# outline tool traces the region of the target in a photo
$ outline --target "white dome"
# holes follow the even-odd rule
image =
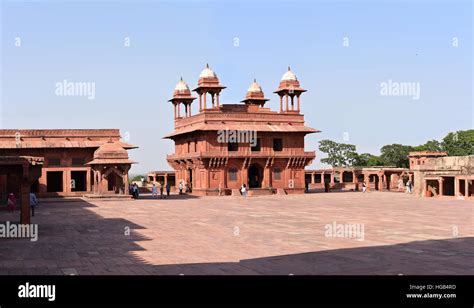
[[[261,87],[256,81],[255,78],[253,82],[248,89],[248,92],[255,92],[262,93],[263,91]]]
[[[282,80],[292,80],[296,81],[297,79],[295,74],[291,71],[290,67],[288,67],[288,71],[282,76]]]
[[[187,84],[186,85],[186,81],[185,83],[182,78],[180,80],[175,87],[174,91],[188,91],[190,90]]]
[[[206,66],[202,71],[199,76],[201,78],[217,78],[217,75],[210,69],[208,64],[206,64]]]

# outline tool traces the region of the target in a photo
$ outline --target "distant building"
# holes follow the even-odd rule
[[[167,186],[169,182],[169,184],[173,189],[173,191],[176,185],[175,174],[175,172],[173,171],[152,171],[148,173],[147,174],[147,179],[148,187],[154,183],[156,184],[159,183],[162,185]]]
[[[304,125],[304,117],[300,112],[300,97],[306,90],[300,87],[299,81],[290,69],[283,75],[279,87],[275,92],[280,98],[280,111],[276,112],[264,107],[267,101],[261,88],[255,79],[251,84],[244,99],[241,104],[220,104],[220,93],[225,87],[221,85],[217,75],[207,66],[199,75],[198,86],[193,90],[199,96],[199,114],[191,115],[191,105],[195,99],[186,83],[181,79],[175,88],[171,102],[174,107],[175,130],[164,138],[172,139],[175,143],[175,153],[167,156],[168,162],[176,172],[176,183],[184,182],[194,194],[203,195],[217,194],[219,187],[226,194],[235,193],[243,183],[250,189],[251,194],[276,193],[300,193],[304,191],[305,183],[304,168],[312,162],[316,156],[314,151],[304,152],[304,139],[306,134],[320,132]],[[181,113],[182,104],[185,112]],[[210,95],[210,102],[206,101]]]
[[[447,152],[411,152],[409,156],[411,169],[414,173],[414,193],[419,196],[428,197],[443,196],[447,196],[467,198],[472,198],[474,195],[474,188],[473,184],[474,178],[474,156],[447,156]]]
[[[388,191],[405,191],[405,185],[409,179],[413,182],[413,172],[406,168],[401,168],[386,166],[356,167],[336,167],[328,169],[308,170],[305,171],[306,182],[309,189],[321,189],[325,188],[325,183],[330,189],[351,190],[356,191],[361,190],[364,181],[370,190]]]
[[[128,172],[133,161],[129,161],[127,150],[137,147],[120,140],[119,129],[0,129],[0,158],[4,157],[4,161],[8,160],[6,157],[33,157],[22,161],[29,161],[34,165],[37,157],[41,163],[40,175],[30,182],[31,191],[36,193],[39,197],[70,196],[123,194],[128,196]],[[0,199],[4,199],[7,193],[12,192],[18,196],[20,192],[21,173],[15,174],[4,172],[0,172]]]

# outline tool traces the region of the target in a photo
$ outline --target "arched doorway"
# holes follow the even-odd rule
[[[260,165],[256,164],[252,164],[248,170],[248,178],[249,188],[260,188],[262,187],[263,173],[263,169]]]
[[[115,173],[116,172],[112,172],[106,177],[107,179],[107,190],[116,194],[120,194],[123,193],[124,189],[124,185],[122,177]]]

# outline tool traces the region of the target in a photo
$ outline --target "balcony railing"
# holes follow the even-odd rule
[[[223,157],[236,158],[246,158],[244,157],[261,158],[273,157],[277,158],[298,157],[303,157],[314,158],[316,154],[315,151],[288,150],[284,151],[263,150],[259,151],[252,151],[250,150],[230,151],[225,150],[223,151],[194,152],[188,153],[167,155],[167,159],[170,160],[191,159],[194,158],[219,158]]]

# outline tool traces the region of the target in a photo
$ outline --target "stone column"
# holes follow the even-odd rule
[[[127,170],[124,176],[124,191],[125,195],[129,195],[129,181],[128,170]]]
[[[352,177],[352,181],[353,183],[357,183],[358,182],[357,177],[355,171],[352,171],[353,176]]]
[[[207,104],[206,99],[207,101],[206,95],[207,97],[206,92],[203,93],[204,98],[203,103],[203,109],[207,109]]]
[[[86,189],[88,193],[92,192],[91,183],[91,169],[89,169],[91,168],[87,169],[86,176]]]
[[[467,198],[469,195],[469,180],[467,176],[466,175],[465,184],[465,197]]]
[[[384,180],[384,176],[383,174],[379,174],[378,176],[379,178],[379,182],[378,184],[379,188],[378,186],[379,191],[382,191],[384,189],[384,185],[385,181]]]
[[[311,184],[315,184],[315,174],[313,171],[311,174]]]
[[[262,183],[263,183],[262,188],[269,188],[270,186],[270,168],[267,167],[265,168],[264,169]]]
[[[283,96],[280,96],[280,112],[283,112]]]
[[[300,112],[300,95],[297,95],[297,111]]]
[[[216,102],[218,108],[220,104],[219,98],[220,94],[218,92],[216,96]]]
[[[202,109],[202,96],[199,92],[199,110],[201,113]]]
[[[459,178],[455,177],[454,180],[454,196],[457,197],[461,195],[460,192]]]
[[[284,111],[288,111],[289,110],[288,107],[288,94],[285,94],[286,104],[286,110]]]
[[[243,182],[238,184],[240,184],[239,186],[239,188],[241,184],[246,184],[248,190],[248,170],[247,168],[243,168],[240,173],[241,175],[241,182]]]
[[[30,191],[30,184],[28,181],[22,180],[20,187],[20,200],[21,204],[20,207],[21,211],[20,218],[20,223],[23,224],[31,224],[30,217],[29,195]]]
[[[332,186],[335,182],[334,183],[334,178],[335,172],[333,171],[332,170],[331,175],[330,183]]]
[[[71,181],[70,172],[71,172],[69,168],[68,168],[64,170],[63,171],[63,185],[62,192],[71,192],[71,186],[72,182]]]
[[[177,117],[177,106],[178,105],[174,104],[174,119],[178,118]]]
[[[438,181],[439,187],[439,195],[442,196],[444,192],[443,189],[443,180],[441,177]]]
[[[164,186],[166,187],[168,182],[168,178],[167,180],[168,177],[168,174],[166,173],[165,172],[164,179]]]

